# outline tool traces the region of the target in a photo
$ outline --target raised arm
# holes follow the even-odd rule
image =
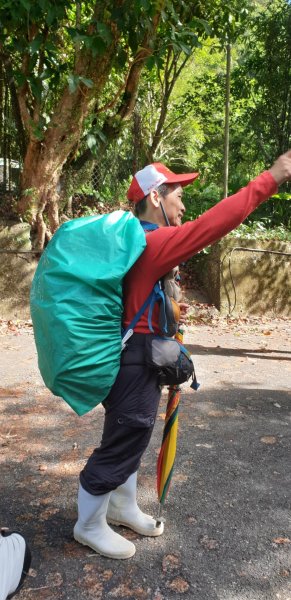
[[[156,271],[155,276],[159,277],[179,263],[186,260],[206,247],[216,242],[238,226],[263,202],[275,193],[279,185],[291,179],[291,150],[277,159],[269,171],[264,172],[235,194],[224,199],[193,221],[185,223],[179,227],[160,228],[149,235],[147,248],[144,253],[151,257],[153,269]]]

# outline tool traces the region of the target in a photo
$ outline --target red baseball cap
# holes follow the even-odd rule
[[[133,178],[127,193],[128,199],[133,202],[138,202],[150,193],[154,189],[155,189],[164,183],[179,183],[182,187],[191,184],[199,175],[199,173],[175,174],[163,164],[157,162],[146,166],[135,174]]]

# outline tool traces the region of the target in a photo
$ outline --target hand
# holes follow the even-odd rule
[[[280,185],[285,182],[291,180],[291,149],[289,151],[282,155],[278,158],[270,169],[270,172],[274,178],[278,185]]]
[[[180,324],[184,324],[186,323],[187,313],[190,306],[190,305],[186,303],[181,302],[179,303],[180,311],[180,318],[179,322]]]

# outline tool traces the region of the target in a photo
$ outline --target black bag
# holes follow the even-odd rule
[[[184,346],[175,339],[153,335],[147,335],[145,343],[145,360],[147,365],[156,371],[159,385],[178,385],[188,380],[192,376],[193,381],[191,385],[194,389],[198,389],[199,385],[196,379],[194,367],[190,354]]]

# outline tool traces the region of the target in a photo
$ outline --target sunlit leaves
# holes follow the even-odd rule
[[[226,2],[225,0],[212,0],[212,3],[206,3],[204,9],[204,15],[209,22],[211,23],[212,35],[218,38],[223,45],[228,41],[232,44],[244,29],[250,10],[253,4],[252,0],[230,0]]]
[[[88,147],[92,150],[96,145],[97,141],[95,136],[91,134],[90,133],[87,137],[87,143]]]
[[[245,126],[248,130],[253,132],[253,139],[262,158],[270,164],[277,155],[287,150],[290,144],[291,132],[291,78],[290,59],[291,37],[291,5],[285,0],[274,0],[263,12],[255,15],[250,24],[249,35],[245,42],[238,68],[234,71],[233,90],[237,98],[249,98],[249,108],[245,114]]]

